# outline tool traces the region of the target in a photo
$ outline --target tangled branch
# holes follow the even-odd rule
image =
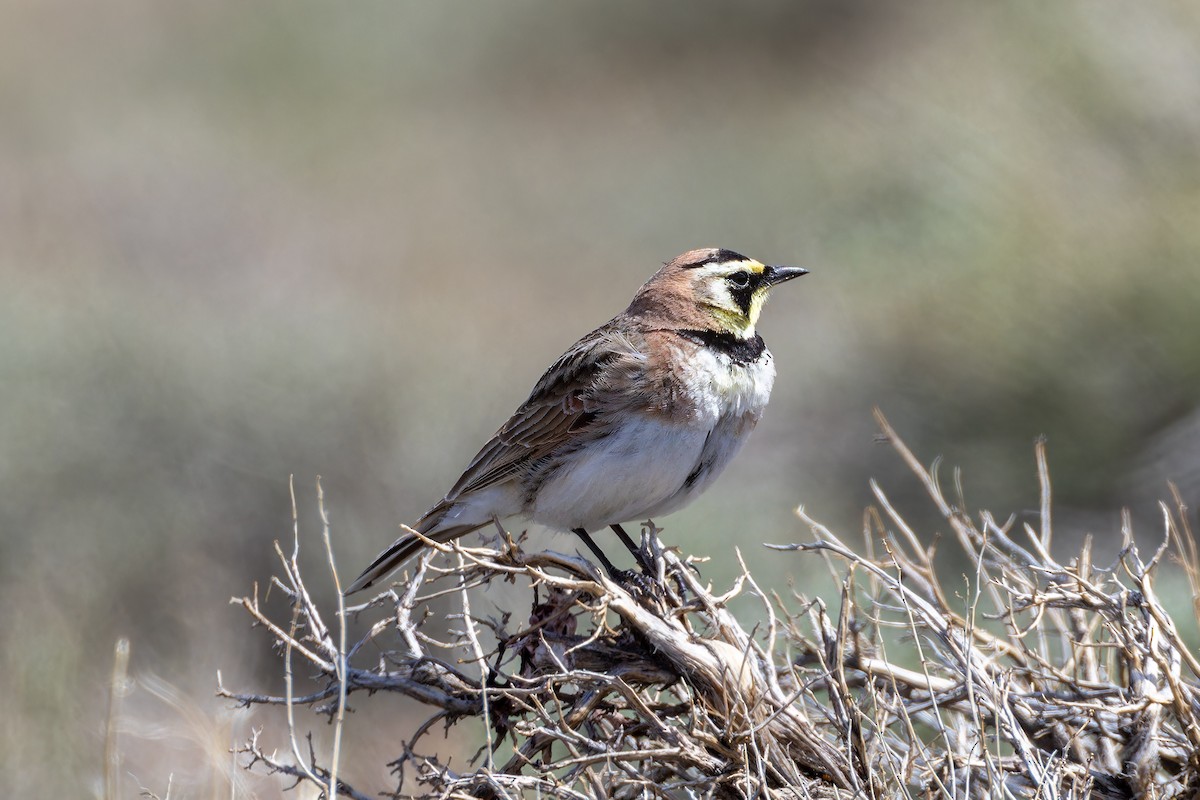
[[[776,546],[779,551],[824,554],[842,585],[836,602],[763,592],[747,569],[720,595],[699,577],[690,560],[660,546],[652,525],[643,530],[643,556],[657,568],[656,580],[614,582],[581,557],[527,552],[507,534],[496,546],[431,545],[402,583],[343,613],[373,621],[363,638],[347,647],[342,618],[331,631],[305,586],[294,551],[273,583],[292,603],[290,620],[273,620],[255,594],[236,600],[284,651],[287,694],[276,696],[218,691],[243,705],[279,704],[289,709],[290,759],[264,752],[255,735],[242,750],[253,765],[351,797],[368,797],[336,778],[337,748],[322,768],[312,747],[301,748],[293,710],[304,705],[331,716],[340,730],[346,699],[383,691],[407,695],[431,711],[397,755],[395,795],[436,798],[546,796],[554,797],[823,798],[1192,797],[1200,787],[1200,666],[1155,592],[1154,579],[1169,552],[1183,565],[1196,598],[1198,556],[1183,504],[1163,505],[1164,538],[1148,559],[1136,548],[1127,516],[1119,559],[1106,570],[1092,564],[1090,544],[1065,564],[1053,558],[1049,479],[1042,442],[1037,447],[1042,500],[1038,527],[965,514],[961,497],[952,500],[879,415],[884,434],[920,480],[973,566],[967,597],[947,591],[934,570],[932,552],[874,482],[875,505],[864,516],[868,555],[859,554],[800,509],[816,541]],[[421,747],[429,730],[480,718],[488,739],[468,771],[455,771]],[[532,601],[527,617],[478,618],[471,611],[471,598],[499,580],[526,586]],[[320,675],[321,688],[305,696],[292,696],[291,659]],[[730,600],[743,594],[757,599],[760,612],[748,627],[729,611]],[[433,602],[456,605],[447,634],[434,631],[443,620],[430,610]]]

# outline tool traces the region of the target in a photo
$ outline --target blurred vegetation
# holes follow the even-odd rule
[[[115,2],[88,5],[10,0],[0,6],[0,273],[0,599],[3,603],[0,760],[15,795],[68,796],[99,785],[111,647],[120,634],[132,638],[133,675],[157,674],[178,691],[169,702],[144,691],[124,704],[125,787],[225,792],[198,752],[219,765],[242,720],[211,698],[216,669],[254,671],[272,654],[255,650],[224,601],[270,571],[270,540],[290,534],[289,474],[296,474],[303,527],[315,532],[313,479],[323,476],[341,568],[350,574],[431,503],[564,346],[620,309],[657,264],[690,247],[716,245],[814,271],[771,303],[762,326],[780,368],[773,404],[756,437],[719,485],[692,508],[659,522],[691,551],[726,559],[732,530],[761,583],[782,584],[784,567],[756,545],[803,536],[791,507],[853,529],[872,477],[907,486],[872,438],[871,406],[881,405],[914,447],[966,468],[968,502],[996,507],[1033,505],[1032,438],[1047,435],[1062,535],[1109,528],[1122,504],[1149,518],[1171,478],[1194,507],[1200,493],[1200,11],[1184,5],[1075,2],[974,7],[926,2],[504,4]],[[374,722],[404,733],[400,712]],[[575,545],[534,531],[547,546]]]

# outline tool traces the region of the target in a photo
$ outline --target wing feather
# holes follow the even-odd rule
[[[451,502],[464,494],[485,488],[510,478],[602,422],[606,412],[637,404],[636,382],[643,373],[645,357],[627,335],[610,323],[586,336],[570,348],[541,377],[524,403],[482,448],[447,495],[443,503]]]

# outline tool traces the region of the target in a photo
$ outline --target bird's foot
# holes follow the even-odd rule
[[[651,575],[634,570],[615,570],[610,573],[610,577],[613,581],[639,598],[648,598],[660,601],[665,595],[664,587]]]

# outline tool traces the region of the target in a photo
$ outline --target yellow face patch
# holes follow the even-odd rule
[[[751,297],[749,309],[747,315],[749,321],[750,335],[753,335],[753,330],[757,323],[760,314],[769,294],[770,285],[760,285],[755,288]],[[755,277],[761,277],[765,269],[765,265],[756,261],[747,262],[746,271]]]
[[[749,319],[751,327],[755,326],[757,322],[762,309],[768,299],[769,293],[769,286],[763,286],[754,292],[752,296],[749,314]]]
[[[769,286],[761,280],[765,267],[761,262],[747,259],[743,261],[733,261],[717,263],[700,268],[698,277],[702,283],[701,302],[710,309],[718,326],[742,338],[752,338],[755,334],[755,326],[769,292]]]

